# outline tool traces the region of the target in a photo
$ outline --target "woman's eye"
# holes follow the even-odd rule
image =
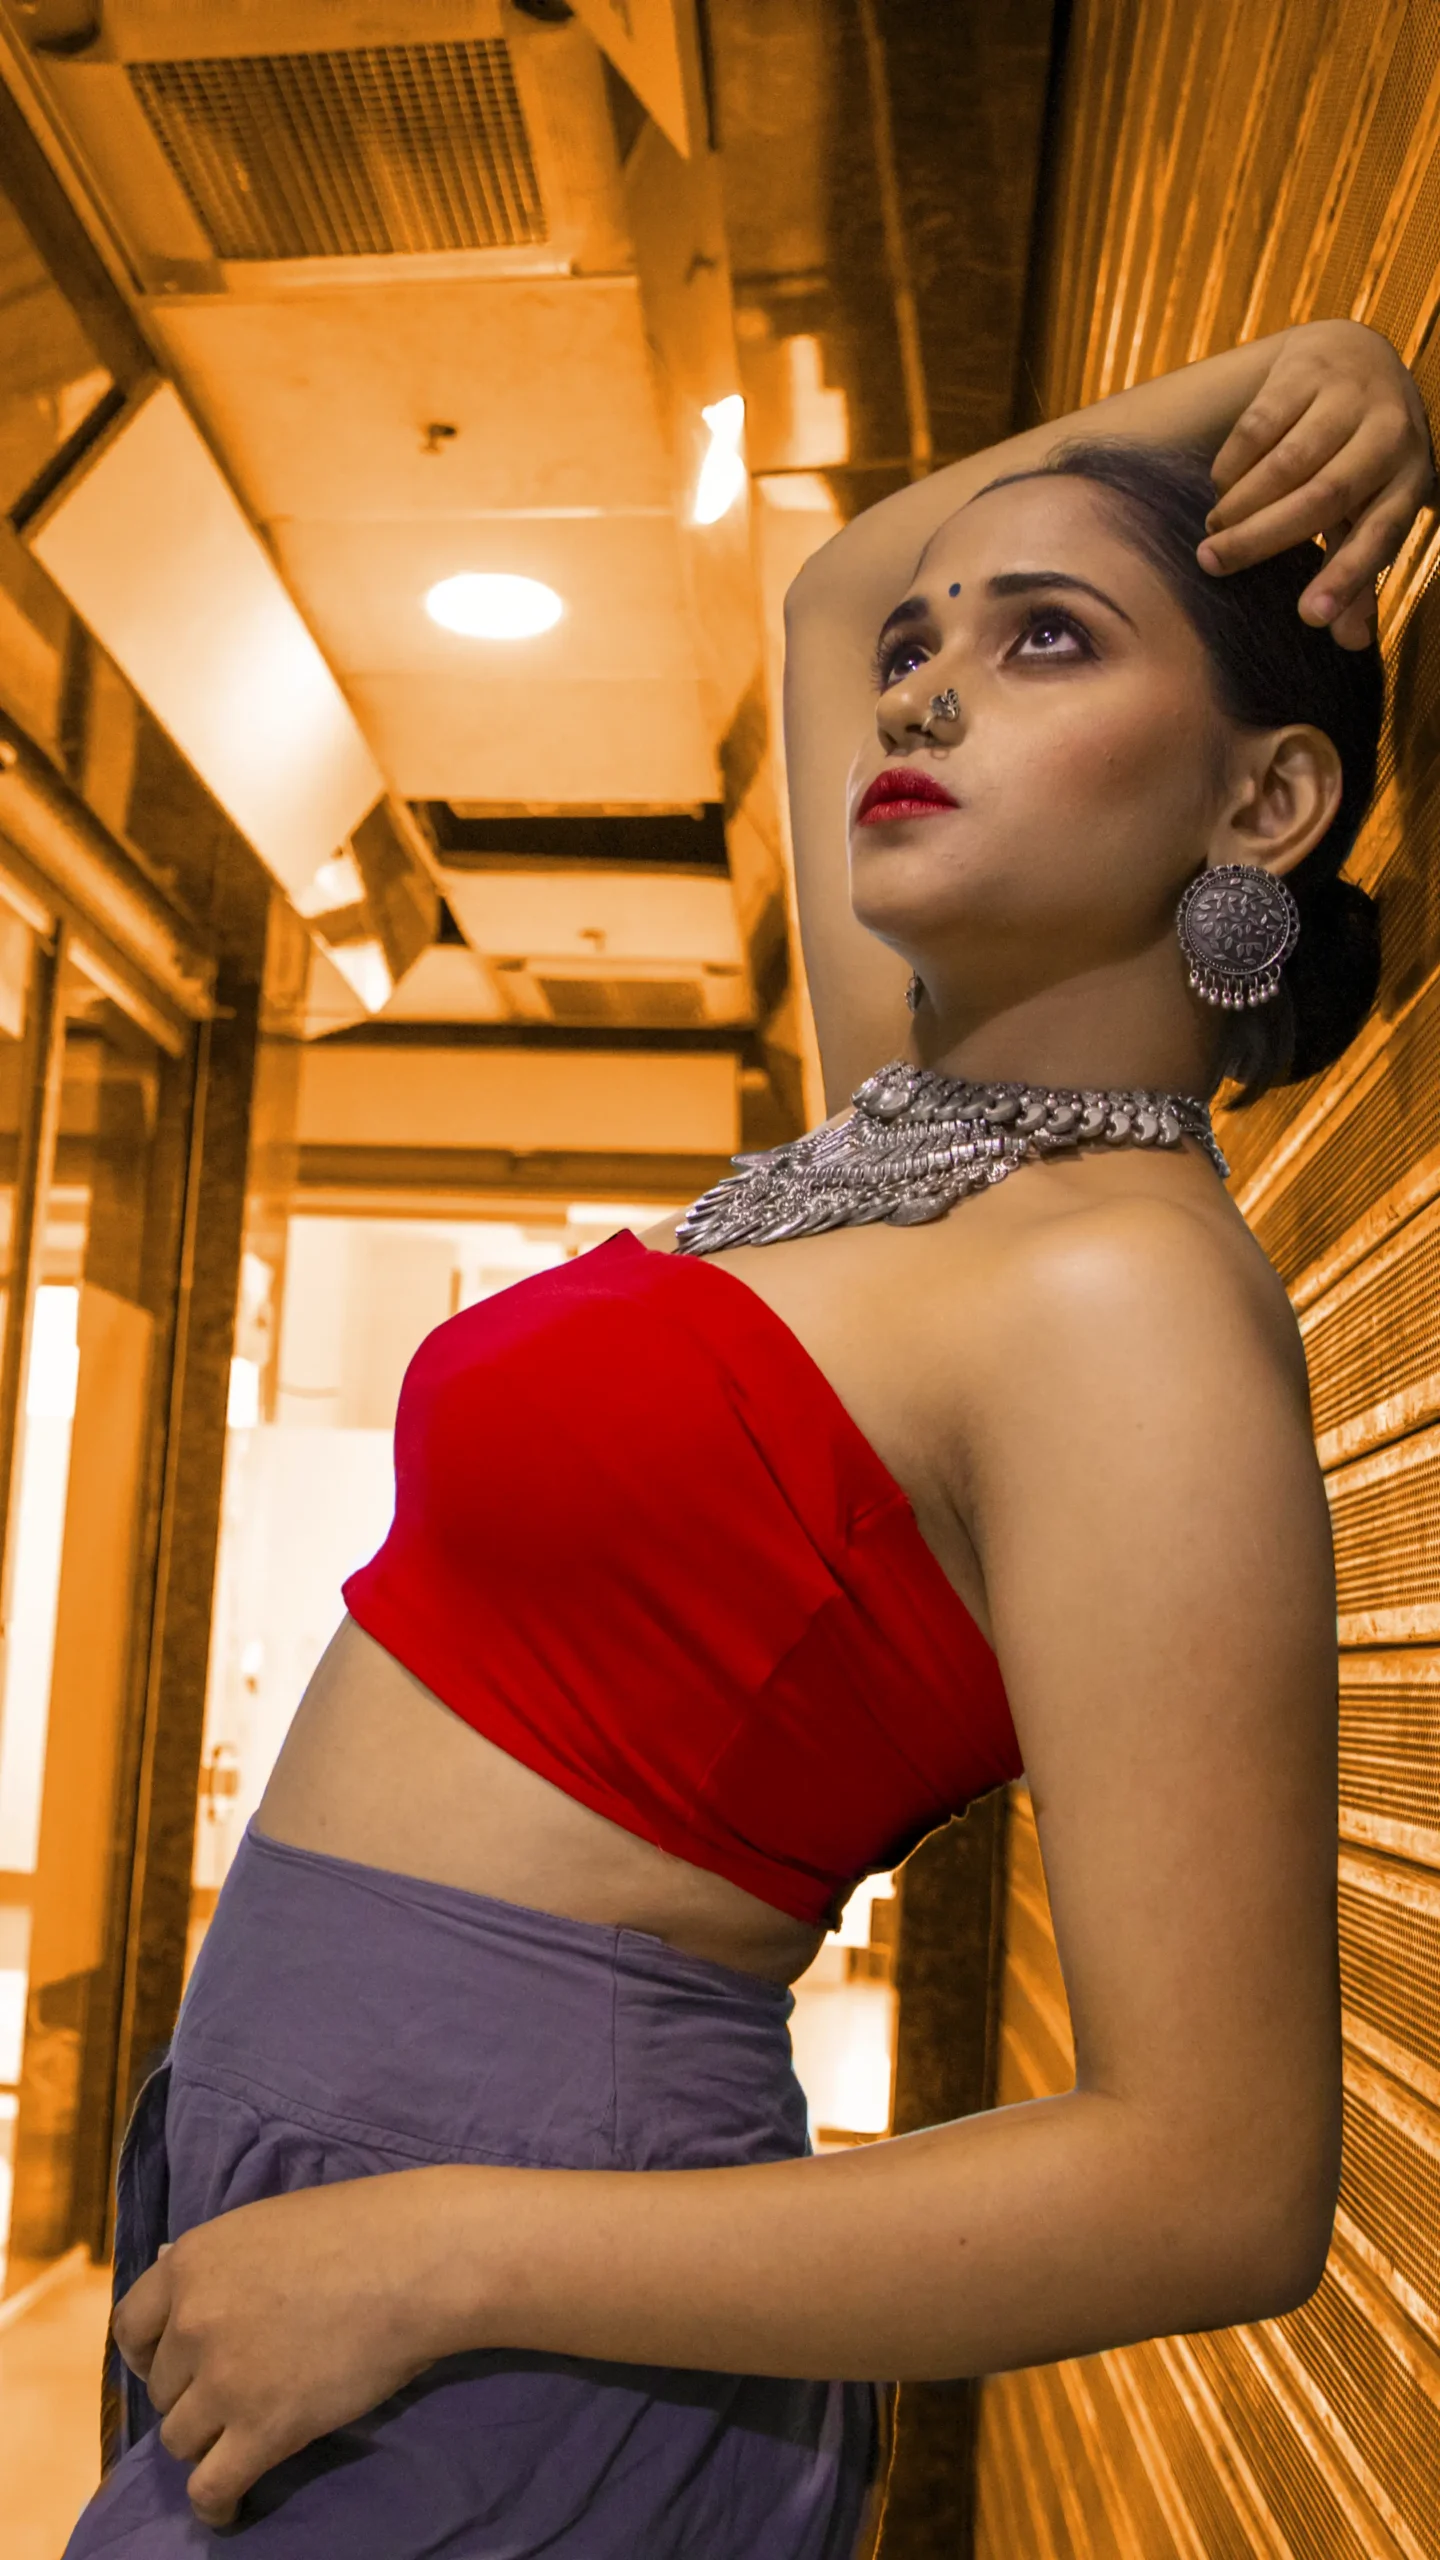
[[[877,656],[875,672],[878,689],[883,692],[902,680],[904,676],[926,662],[930,652],[920,643],[914,639],[890,645]]]
[[[1030,615],[1012,655],[1068,659],[1094,655],[1093,645],[1084,627],[1069,614],[1061,611],[1042,611]]]

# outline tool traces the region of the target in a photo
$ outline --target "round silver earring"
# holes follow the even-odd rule
[[[906,990],[906,1003],[912,1014],[917,1012],[924,996],[924,989],[917,971],[912,971]]]
[[[926,720],[920,726],[923,734],[930,736],[932,722],[938,719],[950,723],[958,721],[960,714],[958,695],[954,687],[932,695]]]
[[[1273,1000],[1279,991],[1282,970],[1294,949],[1300,932],[1300,911],[1289,888],[1258,865],[1234,863],[1204,871],[1185,891],[1176,910],[1177,935],[1193,991],[1206,1003],[1230,1009],[1257,1007]]]

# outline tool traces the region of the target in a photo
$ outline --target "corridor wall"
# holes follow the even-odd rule
[[[1341,1888],[1347,2143],[1342,2196],[1327,2274],[1312,2301],[1286,2319],[992,2379],[982,2392],[975,2547],[984,2560],[1425,2560],[1440,2548],[1440,1202],[1440,584],[1440,541],[1427,518],[1384,586],[1381,625],[1394,688],[1378,804],[1350,869],[1381,897],[1387,956],[1380,1007],[1367,1032],[1336,1068],[1222,1125],[1237,1200],[1288,1286],[1305,1335],[1337,1548],[1342,1666]],[[1383,329],[1417,371],[1432,418],[1440,417],[1440,15],[1422,0],[1075,0],[1053,157],[1048,239],[1038,278],[1028,365],[1035,410],[1052,415],[1226,345],[1310,317],[1350,315]],[[1022,1792],[1012,1804],[1000,2024],[1002,2103],[1069,2085],[1069,2030],[1033,1820]]]

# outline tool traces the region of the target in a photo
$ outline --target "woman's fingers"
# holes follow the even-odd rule
[[[196,2341],[177,2332],[173,2318],[168,2324],[153,2353],[145,2379],[147,2392],[153,2407],[163,2415],[172,2411],[193,2385],[199,2362],[199,2350]]]
[[[1198,551],[1203,566],[1227,574],[1309,539],[1317,539],[1325,528],[1345,518],[1356,522],[1386,490],[1397,487],[1397,459],[1388,439],[1369,424],[1358,430],[1343,447],[1282,495],[1234,522],[1207,533]],[[1404,476],[1412,484],[1419,476],[1413,470]]]
[[[1337,602],[1331,595],[1327,572],[1323,570],[1300,600],[1299,608],[1307,619],[1328,619],[1331,635],[1342,647],[1357,649],[1368,647],[1376,637],[1378,618],[1374,580],[1365,583],[1350,602]],[[1333,564],[1354,529],[1347,519],[1326,532],[1324,540],[1327,564]]]
[[[237,2427],[227,2427],[206,2451],[187,2482],[189,2500],[199,2520],[214,2530],[234,2522],[244,2493],[278,2457],[252,2446]]]
[[[1329,626],[1332,639],[1345,649],[1360,650],[1370,647],[1377,637],[1377,613],[1373,598],[1368,604],[1362,599],[1343,610]]]
[[[1338,540],[1328,541],[1326,563],[1301,596],[1298,609],[1308,622],[1327,623],[1344,645],[1363,645],[1354,638],[1353,610],[1358,606],[1369,625],[1375,617],[1375,580],[1395,557],[1415,516],[1416,506],[1409,496],[1386,491],[1358,520],[1337,529]],[[1343,616],[1346,629],[1339,628]]]
[[[126,2366],[142,2380],[148,2380],[155,2351],[166,2326],[171,2302],[171,2281],[163,2257],[128,2290],[113,2314],[112,2335]]]
[[[1211,574],[1233,573],[1343,524],[1342,537],[1327,541],[1327,562],[1308,588],[1302,608],[1309,620],[1328,625],[1345,646],[1362,646],[1373,621],[1374,579],[1395,557],[1418,510],[1433,494],[1434,468],[1425,413],[1415,385],[1386,340],[1357,323],[1323,321],[1290,331],[1259,394],[1223,444],[1212,469],[1219,495],[1197,558]]]
[[[1310,402],[1301,417],[1219,497],[1207,518],[1207,528],[1215,536],[1248,521],[1290,495],[1332,477],[1353,480],[1368,471],[1378,483],[1398,466],[1401,443],[1388,420],[1365,415],[1352,398],[1320,396]]]
[[[1219,492],[1228,493],[1286,436],[1315,401],[1318,384],[1313,377],[1308,378],[1296,368],[1287,382],[1272,375],[1229,433],[1215,457],[1211,475]]]
[[[163,2418],[158,2430],[161,2443],[176,2459],[198,2464],[219,2440],[223,2430],[223,2421],[208,2402],[202,2388],[196,2385],[185,2390]]]

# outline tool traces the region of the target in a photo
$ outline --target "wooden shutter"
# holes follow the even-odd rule
[[[1327,2275],[1312,2301],[1286,2319],[993,2379],[983,2387],[979,2434],[977,2553],[992,2560],[1220,2560],[1256,2552],[1277,2560],[1429,2560],[1440,2548],[1440,581],[1440,540],[1421,531],[1385,587],[1381,621],[1395,689],[1378,805],[1350,869],[1383,898],[1386,956],[1382,1004],[1365,1034],[1335,1069],[1225,1125],[1237,1199],[1291,1291],[1305,1334],[1336,1535],[1342,1647],[1342,1909],[1348,2130],[1341,2206]],[[1232,342],[1309,317],[1351,315],[1383,328],[1417,370],[1433,418],[1440,409],[1440,10],[1420,0],[1076,0],[1063,98],[1032,376],[1051,415]],[[1001,2102],[1069,2085],[1070,2039],[1033,1822],[1022,1790],[1012,1805],[1001,2024]]]

